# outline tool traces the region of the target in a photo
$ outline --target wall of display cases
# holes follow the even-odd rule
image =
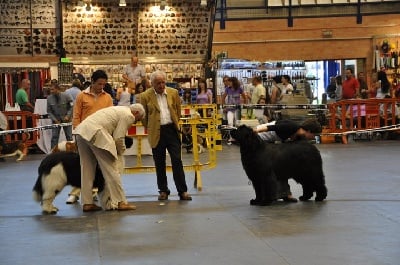
[[[201,6],[198,0],[181,0],[171,1],[162,9],[156,2],[140,1],[131,2],[125,7],[118,6],[118,2],[111,0],[81,1],[31,0],[19,0],[17,1],[0,1],[0,55],[30,55],[34,56],[49,55],[59,55],[63,46],[67,57],[90,58],[109,56],[111,60],[120,57],[129,56],[133,51],[140,57],[165,57],[174,58],[181,57],[188,58],[193,57],[200,58],[204,61],[207,55],[211,24],[211,13],[209,7]]]
[[[0,55],[30,55],[35,56],[52,55],[56,55],[56,40],[57,36],[56,15],[56,0],[21,0],[19,1],[0,1]]]
[[[64,4],[63,11],[63,41],[68,56],[126,56],[135,51],[139,57],[157,56],[174,58],[184,56],[205,58],[207,51],[208,35],[210,24],[210,10],[200,5],[198,1],[177,0],[169,3],[163,10],[147,1],[140,1],[122,8],[114,1],[97,1],[88,11],[86,7],[69,4]]]
[[[111,0],[81,1],[33,0],[20,0],[18,1],[0,1],[0,55],[31,56],[34,60],[40,56],[48,55],[54,57],[62,55],[68,58],[71,63],[81,69],[88,80],[94,70],[103,69],[108,73],[110,82],[115,86],[120,86],[122,72],[133,54],[140,58],[140,63],[146,67],[146,72],[150,73],[157,69],[165,71],[167,75],[167,81],[171,81],[175,78],[205,77],[203,64],[207,61],[210,39],[209,33],[213,26],[211,17],[212,9],[208,6],[201,5],[199,0],[183,0],[169,1],[163,9],[156,2],[140,1],[129,2],[125,7],[118,6],[118,2]],[[65,66],[53,67],[52,78],[58,78],[62,84],[70,83]]]

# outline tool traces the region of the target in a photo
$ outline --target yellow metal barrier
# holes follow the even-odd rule
[[[195,173],[194,185],[200,192],[202,189],[202,185],[201,170],[210,169],[216,167],[217,163],[216,152],[220,148],[216,141],[221,138],[220,132],[218,130],[218,125],[222,124],[217,113],[217,106],[214,104],[203,104],[199,105],[184,105],[181,110],[182,117],[180,121],[180,126],[190,126],[192,133],[193,153],[192,151],[193,159],[191,165],[183,165],[185,172],[194,171]],[[136,165],[132,167],[126,167],[124,171],[126,174],[139,173],[148,173],[155,172],[155,166],[144,166],[142,163],[142,141],[146,140],[147,132],[140,122],[132,125],[131,129],[128,132],[128,136],[135,137],[137,141],[137,150]],[[202,163],[201,164],[198,143],[198,136],[201,136],[206,142],[208,157],[206,162]],[[172,172],[172,166],[167,164],[167,171]]]

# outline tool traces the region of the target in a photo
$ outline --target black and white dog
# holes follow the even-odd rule
[[[291,178],[302,185],[303,191],[303,195],[298,198],[302,201],[306,201],[312,198],[314,191],[316,194],[315,201],[323,201],[327,196],[327,189],[325,185],[325,178],[322,166],[322,159],[319,150],[312,144],[306,141],[298,141],[280,144],[272,144],[264,142],[250,127],[243,125],[236,130],[231,131],[231,136],[240,144],[241,159],[243,167],[255,190],[256,198],[250,201],[250,205],[267,205],[279,198],[279,182],[286,181]]]
[[[52,153],[46,156],[41,162],[38,169],[38,177],[33,189],[33,197],[35,201],[41,202],[43,213],[50,214],[56,214],[59,209],[52,204],[55,198],[62,190],[67,185],[69,185],[81,188],[81,170],[79,153],[74,152],[60,151],[58,152]],[[97,165],[93,187],[98,187],[100,201],[103,206],[107,205],[108,199],[109,198],[108,189],[105,189],[105,181],[100,169]],[[134,141],[129,137],[125,137],[125,144],[127,148],[131,147]],[[119,162],[119,169],[121,173],[123,172],[124,162],[122,156]]]
[[[41,162],[38,169],[38,178],[33,188],[33,197],[35,201],[41,202],[43,213],[52,214],[56,214],[59,209],[52,204],[55,198],[62,190],[65,186],[69,185],[77,187],[81,187],[81,177],[80,158],[78,153],[73,152],[59,151],[61,152],[52,153],[46,156]],[[104,190],[104,179],[101,170],[97,167],[93,186],[99,188],[99,193]]]

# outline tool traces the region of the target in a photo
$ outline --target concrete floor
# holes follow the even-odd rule
[[[57,215],[42,215],[40,206],[31,199],[31,190],[37,176],[37,168],[44,155],[29,155],[26,161],[17,163],[10,158],[0,164],[0,264],[8,265],[33,264],[72,264],[76,265],[103,264],[169,264],[174,265],[207,264],[325,265],[369,265],[400,265],[400,174],[398,170],[400,141],[375,141],[344,144],[318,145],[323,158],[329,197],[324,203],[302,202],[294,204],[279,203],[265,207],[249,206],[249,200],[255,195],[240,164],[238,146],[225,146],[223,151],[218,152],[218,168],[202,172],[203,192],[192,188],[193,172],[187,172],[187,180],[191,187],[190,192],[193,196],[193,202],[179,202],[174,185],[170,185],[173,195],[167,203],[163,204],[157,201],[156,179],[153,173],[124,175],[123,182],[129,201],[137,205],[137,211],[83,213],[79,204],[65,205],[69,186],[57,197],[55,205],[60,209]],[[290,181],[293,193],[297,198],[301,192],[301,186]],[[148,163],[152,157],[146,157]]]

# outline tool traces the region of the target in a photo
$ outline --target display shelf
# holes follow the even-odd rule
[[[58,66],[58,80],[59,84],[68,84],[72,83],[73,79],[73,69],[74,67],[72,63],[59,63]]]
[[[167,76],[167,82],[178,82],[175,80],[189,80],[190,83],[191,78],[200,78],[204,77],[204,69],[203,64],[199,63],[164,63],[143,63],[142,65],[145,69],[146,74],[148,79],[151,73],[157,70],[160,70],[165,72]],[[90,77],[93,72],[99,69],[104,70],[108,74],[109,82],[113,87],[121,86],[124,81],[122,78],[123,73],[127,64],[109,64],[103,63],[101,64],[74,64],[74,67],[81,71],[87,80],[90,80]],[[180,81],[177,83],[181,83]]]
[[[221,69],[217,70],[215,79],[216,83],[216,91],[217,96],[223,95],[224,89],[224,85],[222,81],[224,76],[235,77],[239,79],[243,86],[246,92],[252,92],[247,89],[251,86],[251,81],[252,77],[257,76],[262,76],[264,86],[268,89],[272,86],[272,79],[276,76],[288,75],[291,79],[293,85],[300,83],[306,78],[306,74],[307,70],[303,61],[281,61],[279,62],[265,62],[257,69]]]

